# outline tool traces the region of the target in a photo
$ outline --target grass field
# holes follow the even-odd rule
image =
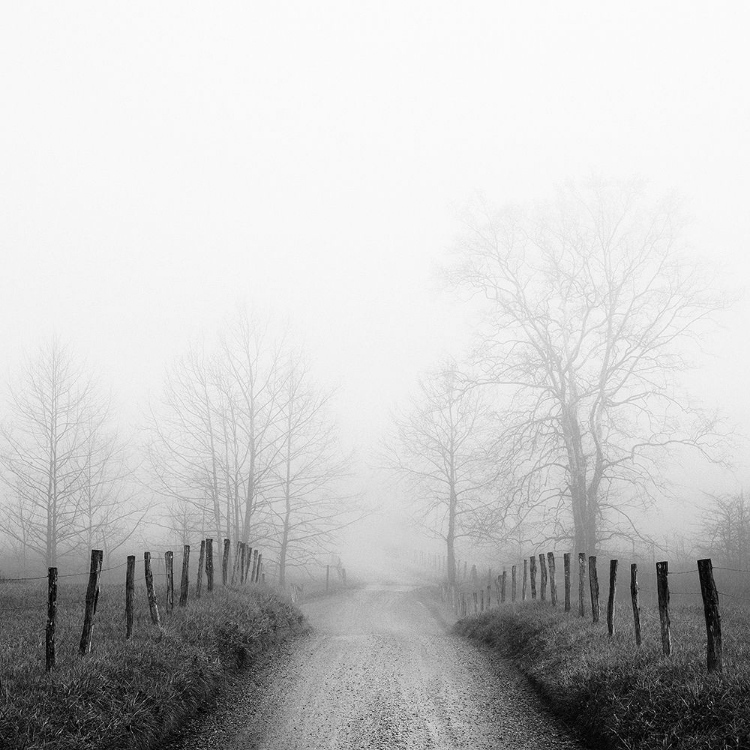
[[[155,747],[188,717],[213,703],[228,675],[252,663],[265,650],[304,627],[300,610],[263,585],[236,590],[219,588],[197,600],[192,594],[188,607],[162,614],[163,632],[152,626],[144,590],[136,590],[135,632],[130,642],[125,640],[124,584],[104,584],[96,613],[91,653],[83,657],[77,654],[83,619],[84,583],[61,583],[58,590],[57,667],[50,675],[45,672],[46,584],[0,582],[0,747],[17,749],[76,750]]]
[[[705,623],[700,606],[684,604],[671,607],[673,654],[669,659],[662,655],[658,614],[654,609],[642,609],[643,644],[637,648],[633,636],[632,617],[621,611],[618,632],[610,639],[604,621],[597,624],[544,603],[507,605],[458,621],[455,632],[485,642],[514,660],[547,699],[553,711],[561,715],[598,748],[713,750],[717,748],[750,748],[750,615],[747,609],[722,602],[722,626],[724,645],[724,672],[720,676],[706,674]]]

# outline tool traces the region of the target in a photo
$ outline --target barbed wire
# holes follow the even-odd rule
[[[668,575],[680,575],[699,572],[696,568],[691,570],[683,571],[668,571]]]

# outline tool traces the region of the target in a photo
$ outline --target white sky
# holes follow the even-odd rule
[[[460,310],[444,296],[434,271],[456,231],[452,212],[479,190],[500,203],[548,194],[555,182],[594,173],[618,177],[640,174],[659,189],[675,187],[685,195],[695,217],[692,240],[740,285],[750,272],[750,109],[747,3],[399,2],[99,2],[6,2],[0,20],[0,345],[4,361],[1,380],[23,352],[56,330],[101,370],[128,409],[159,385],[165,365],[201,331],[211,332],[239,303],[285,315],[310,345],[323,378],[341,384],[343,426],[349,438],[372,439],[387,422],[388,409],[445,350],[460,351]],[[740,419],[750,419],[750,389],[746,388],[748,303],[742,301],[717,342],[719,355],[707,379]]]

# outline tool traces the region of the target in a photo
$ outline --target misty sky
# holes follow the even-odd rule
[[[350,2],[198,3],[6,2],[0,24],[0,345],[3,382],[26,351],[57,332],[89,359],[129,414],[159,386],[165,365],[203,331],[210,334],[242,304],[286,318],[311,349],[319,376],[341,388],[341,418],[347,439],[367,441],[380,434],[393,401],[404,398],[419,371],[431,367],[446,350],[460,355],[467,326],[462,307],[446,296],[436,271],[459,228],[454,213],[479,190],[498,203],[541,197],[566,178],[643,176],[659,191],[677,188],[695,217],[690,238],[694,247],[725,266],[728,283],[741,288],[750,271],[750,112],[748,6],[744,3],[540,3]],[[747,381],[749,305],[743,298],[712,343],[710,370],[695,380],[742,421],[750,419]]]

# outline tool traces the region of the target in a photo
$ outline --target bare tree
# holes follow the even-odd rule
[[[59,555],[111,533],[113,539],[128,533],[137,522],[134,509],[116,501],[125,474],[118,458],[121,449],[115,437],[107,433],[108,403],[98,391],[92,379],[70,351],[56,338],[28,361],[17,385],[10,390],[8,423],[2,427],[1,476],[6,488],[6,507],[0,525],[3,531],[33,553],[42,557],[47,567],[56,565]]]
[[[747,569],[750,556],[750,503],[744,495],[744,491],[738,494],[715,496],[711,497],[711,504],[705,513],[702,525],[703,536],[709,540],[702,545],[706,553],[716,557],[725,564],[738,569]]]
[[[449,275],[457,287],[480,293],[487,299],[476,360],[481,372],[479,381],[503,386],[511,425],[500,434],[500,442],[516,461],[518,498],[552,511],[554,537],[572,539],[577,549],[595,552],[603,540],[629,526],[636,533],[629,510],[635,502],[650,501],[661,482],[656,460],[676,446],[689,446],[715,458],[716,421],[677,393],[677,374],[689,364],[686,352],[702,330],[702,322],[722,305],[704,271],[685,257],[680,244],[681,222],[675,201],[650,202],[640,184],[595,184],[580,190],[570,186],[560,191],[555,202],[533,210],[511,208],[494,213],[480,206],[468,215],[465,234],[458,248],[459,261]]]
[[[328,410],[331,395],[314,386],[308,368],[301,353],[292,353],[284,379],[284,387],[279,399],[282,418],[279,424],[282,434],[283,445],[275,471],[278,488],[270,505],[275,532],[274,543],[278,548],[279,584],[284,585],[288,567],[305,565],[330,546],[336,533],[362,517],[363,510],[358,497],[344,491],[343,484],[350,471],[350,460],[341,454],[334,425]]]
[[[384,445],[384,463],[406,480],[413,494],[418,522],[428,531],[445,541],[449,582],[454,583],[456,574],[455,547],[457,540],[468,537],[474,539],[488,536],[488,529],[496,525],[496,516],[504,507],[496,492],[489,491],[498,478],[498,465],[490,451],[496,426],[482,391],[467,386],[455,363],[449,360],[444,367],[421,381],[418,396],[407,411],[396,416],[396,438]]]

